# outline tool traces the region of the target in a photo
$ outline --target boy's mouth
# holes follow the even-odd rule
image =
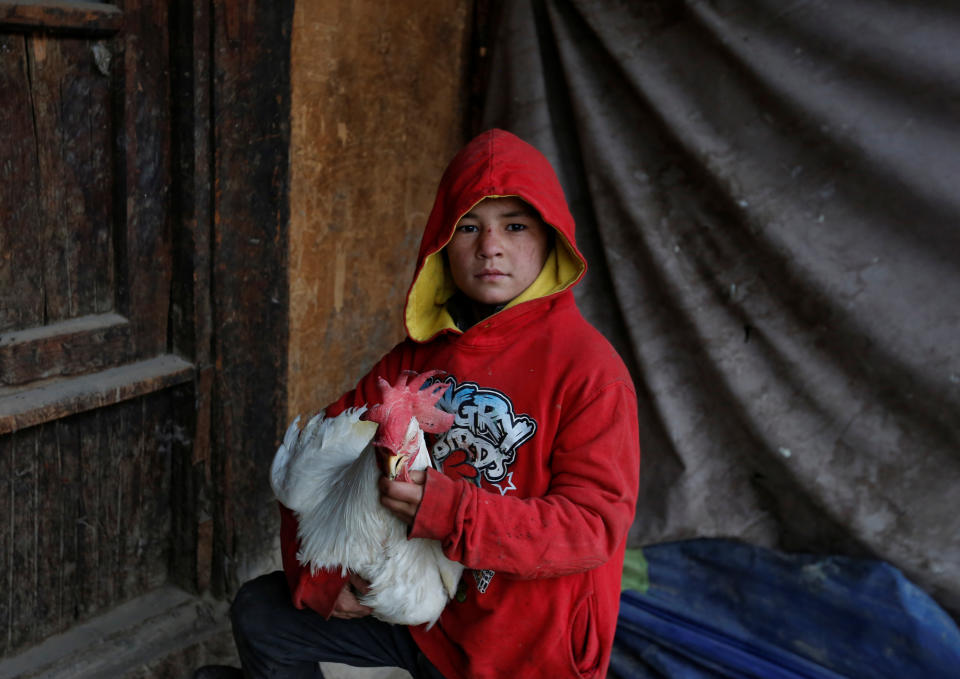
[[[492,269],[488,270],[484,270],[475,275],[482,280],[494,280],[503,277],[507,276],[507,274],[499,270]]]

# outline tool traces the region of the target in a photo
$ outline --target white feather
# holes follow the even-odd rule
[[[389,623],[412,625],[435,622],[449,599],[454,595],[464,567],[444,557],[438,540],[407,539],[407,527],[380,504],[377,483],[380,474],[371,442],[377,428],[376,424],[358,419],[366,408],[359,408],[331,418],[316,414],[301,431],[298,417],[290,426],[274,459],[271,471],[271,484],[278,500],[298,514],[300,549],[298,560],[315,570],[339,568],[342,573],[353,571],[371,583],[370,591],[359,600],[373,609],[375,616]],[[418,437],[418,453],[410,468],[419,471],[429,466],[429,455],[418,423],[413,419],[408,426],[407,437]]]

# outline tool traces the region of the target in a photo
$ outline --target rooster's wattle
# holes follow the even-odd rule
[[[389,623],[412,625],[434,623],[456,590],[463,566],[444,557],[438,540],[407,539],[407,526],[380,504],[377,482],[383,472],[391,479],[409,480],[408,470],[423,470],[431,464],[423,433],[442,433],[452,425],[453,416],[434,407],[447,385],[440,383],[421,388],[434,371],[414,376],[404,372],[393,386],[380,378],[381,402],[371,407],[350,408],[334,418],[317,414],[300,430],[298,416],[289,427],[272,463],[271,484],[277,499],[296,514],[299,522],[300,562],[314,569],[340,569],[343,574],[350,570],[371,583],[368,593],[358,597],[361,604],[371,607],[374,616]]]

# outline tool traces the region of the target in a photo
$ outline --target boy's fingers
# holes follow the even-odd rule
[[[412,503],[419,505],[423,495],[423,486],[416,483],[411,483],[396,481],[391,481],[382,476],[379,483],[379,489],[381,495],[401,502]]]
[[[380,498],[381,504],[402,521],[408,524],[412,524],[423,497],[423,486],[416,483],[411,483],[392,481],[382,477],[379,482]]]
[[[412,524],[416,513],[416,509],[412,504],[396,500],[385,496],[381,496],[381,504],[399,519],[405,523]]]
[[[348,576],[349,582],[352,587],[361,594],[366,594],[370,588],[370,583],[360,576],[350,570]]]
[[[338,596],[331,614],[333,618],[350,619],[368,616],[372,612],[370,608],[359,603],[359,602],[351,588],[351,584],[347,583],[341,590]]]

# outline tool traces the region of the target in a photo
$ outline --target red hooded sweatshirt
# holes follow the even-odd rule
[[[639,466],[636,401],[631,379],[616,351],[577,311],[571,289],[587,268],[574,242],[574,224],[555,173],[541,153],[510,133],[493,129],[477,137],[459,152],[444,174],[423,238],[404,313],[408,338],[383,358],[354,389],[326,410],[331,415],[378,398],[377,376],[393,381],[402,370],[443,370],[449,387],[438,406],[457,415],[452,429],[431,441],[431,452],[441,473],[430,469],[410,536],[440,540],[446,555],[466,566],[459,590],[431,630],[422,625],[409,629],[422,652],[449,679],[521,677],[604,677],[615,631],[626,537],[635,513]],[[456,291],[441,249],[448,243],[461,216],[487,196],[523,198],[556,232],[553,249],[537,280],[506,307],[463,332],[456,327],[446,304]],[[297,561],[296,518],[284,508],[282,534],[284,566],[295,604],[329,616],[344,579],[327,571],[314,575]]]

